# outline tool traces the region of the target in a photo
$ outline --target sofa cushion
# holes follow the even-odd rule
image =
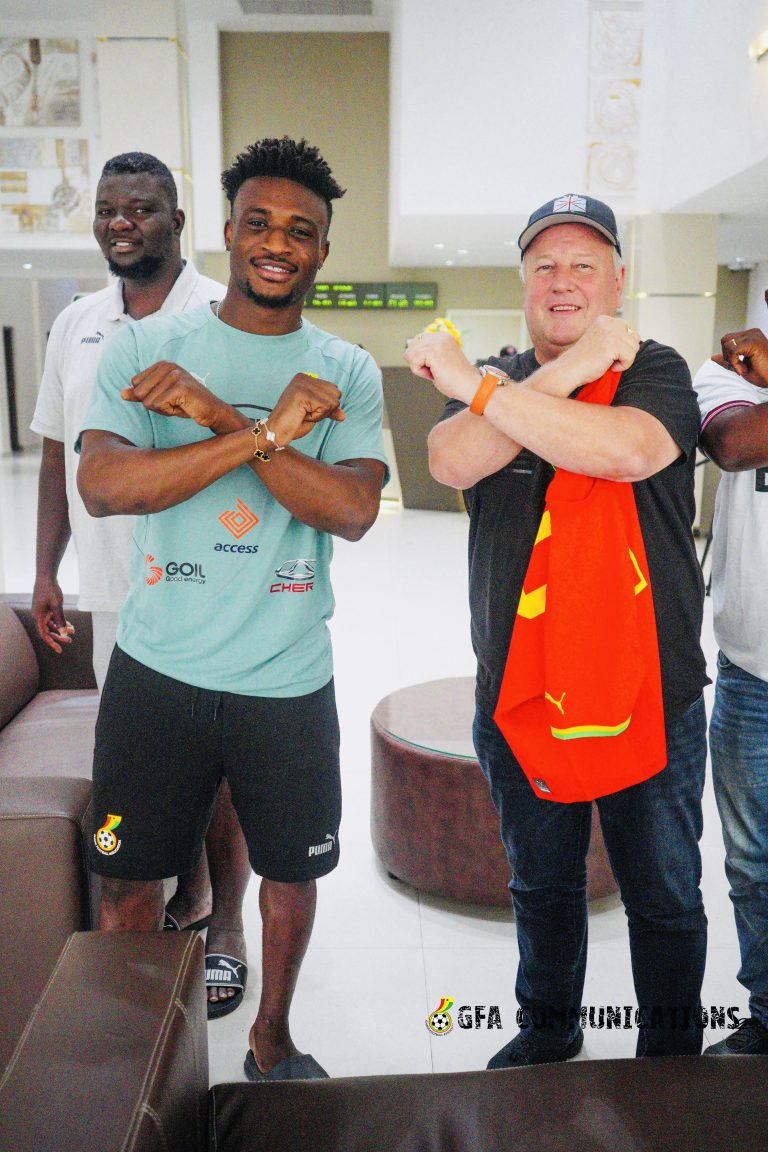
[[[39,682],[39,672],[34,650],[16,614],[9,605],[0,602],[0,652],[2,656],[0,663],[0,729],[30,701],[37,690]]]
[[[97,690],[53,690],[39,693],[0,732],[0,777],[38,776],[42,775],[90,777],[92,772],[95,724],[98,711],[99,697]]]

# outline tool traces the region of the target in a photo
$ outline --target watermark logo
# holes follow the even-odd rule
[[[647,1029],[662,1030],[718,1029],[735,1030],[740,1024],[737,1007],[712,1005],[705,1007],[658,1005],[584,1005],[579,1010],[573,1009],[538,1011],[518,1009],[516,1013],[516,1024],[522,1028],[566,1030],[578,1025],[581,1029],[612,1030]],[[459,1025],[464,1026],[461,1022],[461,1010],[459,1010]]]
[[[453,1028],[453,1021],[449,1009],[454,1005],[454,1000],[449,997],[443,997],[438,1006],[426,1019],[426,1026],[431,1033],[438,1036],[444,1036],[450,1033]]]

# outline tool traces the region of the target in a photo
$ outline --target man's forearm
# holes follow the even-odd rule
[[[56,580],[58,569],[71,535],[65,472],[65,447],[62,442],[45,437],[43,441],[42,456],[38,487],[36,550],[36,579],[51,582]]]
[[[465,409],[442,421],[431,429],[428,438],[429,470],[434,479],[440,483],[459,489],[469,488],[487,476],[498,471],[509,463],[520,453],[521,445],[498,429],[482,416],[478,416]]]
[[[500,401],[492,407],[489,399],[484,416],[477,416],[466,409],[435,426],[428,438],[430,470],[435,480],[459,488],[468,488],[507,465],[519,454],[523,445],[555,463],[551,458],[524,441],[521,433],[527,426],[529,439],[542,443],[542,433],[535,407],[521,414],[517,405],[506,401],[514,400],[515,392],[507,392],[509,388],[565,399],[579,386],[579,381],[557,360],[536,371],[525,380],[498,388],[491,395]],[[561,410],[569,429],[574,408]],[[547,451],[556,451],[557,447],[547,439]],[[521,423],[521,415],[528,417]]]
[[[702,434],[702,446],[709,457],[724,471],[736,472],[768,467],[768,403],[728,409],[714,417]]]
[[[674,461],[680,454],[680,449],[660,422],[650,414],[639,409],[591,404],[555,395],[547,395],[514,384],[494,391],[483,415],[494,427],[555,466],[580,474],[617,481],[640,481],[655,473]]]
[[[249,429],[212,437],[195,443],[166,449],[140,448],[111,433],[98,430],[84,432],[77,479],[78,487],[88,512],[95,517],[120,514],[147,515],[180,504],[252,458],[254,440]]]

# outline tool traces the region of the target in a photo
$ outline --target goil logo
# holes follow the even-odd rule
[[[431,1033],[438,1036],[443,1036],[449,1034],[453,1027],[453,1021],[449,1011],[455,1001],[449,997],[443,997],[436,1010],[429,1015],[426,1020],[426,1026]]]
[[[102,854],[108,856],[115,854],[119,849],[121,845],[121,841],[115,835],[114,830],[121,822],[122,816],[108,814],[105,823],[98,829],[94,835],[94,840],[97,850]]]
[[[161,566],[154,564],[155,557],[148,553],[145,557],[145,566],[147,569],[145,576],[145,583],[150,586],[157,584],[161,579],[163,574],[163,570]]]
[[[259,518],[247,506],[239,497],[236,502],[236,510],[226,510],[217,518],[235,539],[239,539],[253,528],[259,522]]]

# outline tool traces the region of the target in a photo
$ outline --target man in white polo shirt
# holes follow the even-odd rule
[[[185,223],[172,173],[159,159],[144,152],[117,155],[106,162],[97,189],[93,231],[111,272],[117,278],[110,286],[71,303],[54,321],[47,346],[44,371],[31,429],[43,437],[37,519],[37,567],[32,610],[40,637],[56,652],[77,640],[63,613],[63,595],[57,579],[58,567],[71,535],[76,545],[79,571],[79,608],[92,612],[95,678],[101,690],[115,641],[118,613],[128,592],[131,543],[135,520],[131,515],[97,520],[87,514],[75,484],[78,457],[74,450],[103,351],[115,334],[129,324],[148,315],[177,313],[223,297],[225,286],[202,275],[180,255],[180,239]],[[244,941],[239,930],[242,900],[250,874],[245,845],[227,794],[223,795],[209,844],[211,863],[222,908],[209,931],[209,951],[233,952],[244,961]],[[203,927],[209,918],[211,897],[205,853],[197,870],[184,877],[169,904],[167,927]],[[209,1014],[219,1014],[240,1000],[228,989],[211,988]],[[216,930],[216,920],[227,926],[227,932]]]
[[[705,363],[693,379],[702,416],[701,445],[723,471],[716,499],[713,542],[712,581],[715,637],[719,647],[715,700],[710,726],[710,744],[714,785],[726,850],[726,868],[735,915],[741,962],[738,979],[748,989],[750,1014],[735,1031],[706,1050],[707,1055],[768,1055],[768,598],[764,589],[768,555],[768,339],[759,328],[723,335],[720,355]]]

